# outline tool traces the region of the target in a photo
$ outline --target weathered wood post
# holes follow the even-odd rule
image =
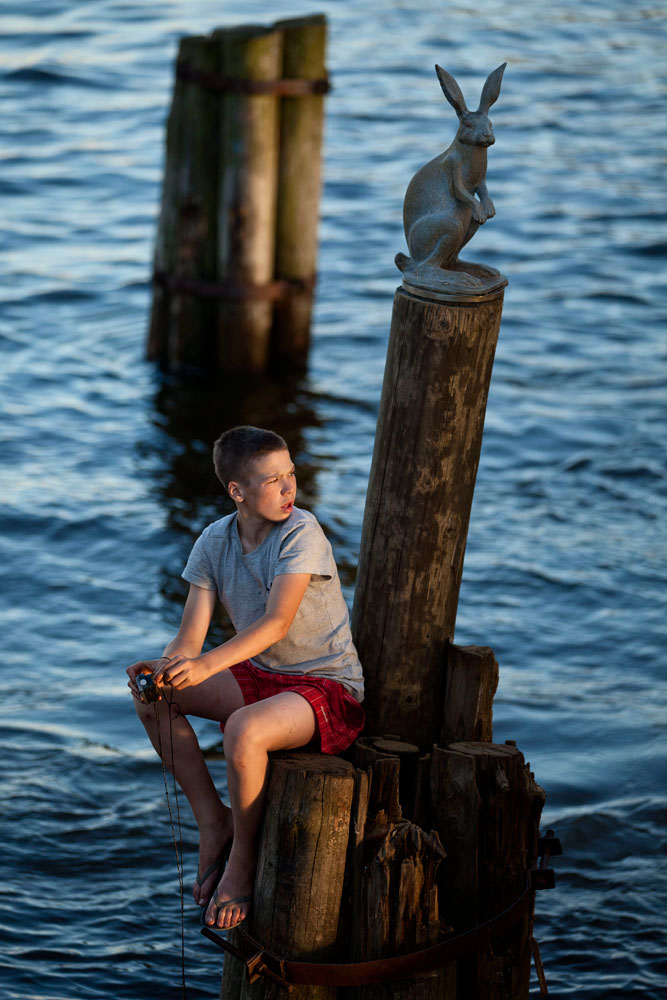
[[[443,710],[447,645],[453,636],[470,512],[482,440],[483,424],[502,307],[503,288],[476,297],[460,293],[457,301],[427,290],[399,288],[396,292],[372,466],[369,480],[353,615],[353,631],[367,681],[366,707],[369,732],[404,734],[427,750],[439,737]]]
[[[358,769],[353,823],[351,879],[352,884],[351,917],[349,932],[348,961],[360,962],[404,956],[424,949],[442,939],[448,928],[443,920],[438,883],[438,871],[445,856],[437,831],[425,832],[412,818],[416,789],[400,782],[407,775],[415,781],[419,763],[417,746],[393,740],[361,741],[355,745],[355,758]],[[403,979],[357,986],[345,991],[345,1000],[456,1000],[456,969],[449,964]]]
[[[289,959],[325,962],[343,958],[338,945],[338,929],[355,781],[354,766],[339,758],[303,753],[276,756],[272,762],[268,797],[270,804],[263,828],[253,905],[246,927],[264,946]],[[265,978],[253,984],[247,983],[244,967],[229,957],[225,962],[219,1000],[264,1000],[273,995],[273,985]],[[291,993],[292,1000],[334,1000],[337,990],[323,986],[300,986]],[[232,936],[239,939],[241,932],[234,930]]]
[[[271,339],[271,358],[274,363],[291,366],[304,364],[308,352],[317,256],[317,237],[321,180],[321,155],[324,119],[326,20],[322,14],[276,22],[276,27],[283,33],[283,79],[313,81],[313,93],[283,98],[281,106],[281,124],[275,255],[275,278],[295,283],[292,292],[275,301]]]
[[[506,910],[525,888],[527,870],[531,868],[537,855],[537,833],[545,795],[534,779],[519,750],[515,746],[473,742],[451,743],[448,749],[434,747],[431,773],[434,822],[442,837],[446,855],[441,876],[448,887],[443,906],[446,919],[458,932],[479,924]],[[459,998],[520,998],[528,996],[532,929],[532,911],[528,911],[511,929],[456,964]]]
[[[274,259],[279,130],[279,100],[275,93],[263,92],[261,85],[280,79],[282,69],[282,33],[276,30],[250,26],[220,31],[221,74],[239,82],[238,89],[222,92],[219,149],[220,162],[217,215],[218,233],[217,279],[228,290],[218,306],[217,357],[219,370],[225,372],[261,372],[267,367],[273,304],[263,293],[273,276]]]
[[[216,205],[217,199],[218,149],[217,140],[219,112],[217,95],[208,89],[196,86],[177,74],[171,108],[167,124],[164,180],[155,249],[153,301],[147,347],[148,355],[166,369],[208,369],[215,359],[214,339],[217,308],[216,298],[194,293],[197,283],[214,281],[216,275],[217,245]],[[195,73],[216,73],[219,60],[219,45],[215,37],[182,37],[179,47],[177,66],[187,66]]]
[[[148,355],[169,370],[197,369],[212,375],[263,372],[271,361],[298,368],[306,357],[315,276],[323,125],[323,96],[329,88],[324,63],[326,20],[321,14],[264,27],[255,25],[216,30],[210,36],[181,39],[173,100],[167,130],[165,174],[155,253],[153,306],[148,339]]]

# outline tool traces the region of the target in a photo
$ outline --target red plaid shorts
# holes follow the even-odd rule
[[[315,714],[322,752],[326,754],[339,754],[354,741],[363,729],[365,718],[364,709],[341,683],[329,679],[305,675],[285,674],[259,669],[247,660],[229,667],[240,688],[246,705],[251,704],[286,691],[294,691],[306,699],[312,707]],[[221,727],[224,733],[224,723]]]

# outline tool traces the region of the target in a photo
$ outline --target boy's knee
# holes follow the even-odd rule
[[[154,718],[154,711],[152,705],[145,704],[136,698],[133,698],[134,705],[136,713],[141,722],[145,725]]]
[[[245,706],[231,713],[225,724],[224,733],[225,757],[228,759],[240,756],[254,747],[261,746],[262,738],[262,727],[254,717],[252,713],[246,712]]]
[[[164,719],[166,724],[168,724],[167,703],[164,701],[148,703],[148,704],[141,702],[138,698],[133,698],[135,710],[139,719],[146,726],[156,724],[156,712],[160,717],[160,722]],[[178,713],[172,706],[171,712],[172,720],[177,717]]]

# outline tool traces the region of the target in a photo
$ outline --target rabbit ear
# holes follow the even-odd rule
[[[507,63],[503,63],[489,75],[483,87],[478,111],[486,114],[498,98],[504,71],[506,67]]]
[[[468,112],[463,95],[455,79],[446,71],[436,64],[435,68],[441,87],[445,96],[456,112],[459,119]]]

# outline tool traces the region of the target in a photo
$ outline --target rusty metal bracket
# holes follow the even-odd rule
[[[249,935],[244,933],[238,937],[244,947],[240,948],[218,935],[209,926],[202,926],[201,933],[221,948],[245,964],[248,983],[252,984],[261,977],[267,978],[288,992],[292,992],[293,986],[286,977],[285,970],[285,961],[267,949]]]
[[[193,296],[204,299],[234,301],[260,300],[278,301],[300,293],[309,293],[313,291],[316,280],[315,276],[302,279],[279,279],[262,284],[234,281],[217,282],[176,274],[170,274],[161,270],[155,270],[153,274],[153,283],[163,288],[168,292]]]
[[[184,62],[177,62],[176,75],[178,79],[195,84],[212,91],[220,93],[231,93],[251,95],[270,95],[284,97],[295,97],[324,95],[331,90],[331,84],[328,77],[316,79],[290,78],[267,80],[255,80],[233,77],[223,76],[196,68]]]
[[[554,834],[554,830],[547,830],[546,835],[538,839],[538,856],[540,860],[539,867],[529,871],[529,884],[533,890],[551,889],[555,887],[555,871],[547,865],[552,856],[559,856],[563,854],[560,840]]]

